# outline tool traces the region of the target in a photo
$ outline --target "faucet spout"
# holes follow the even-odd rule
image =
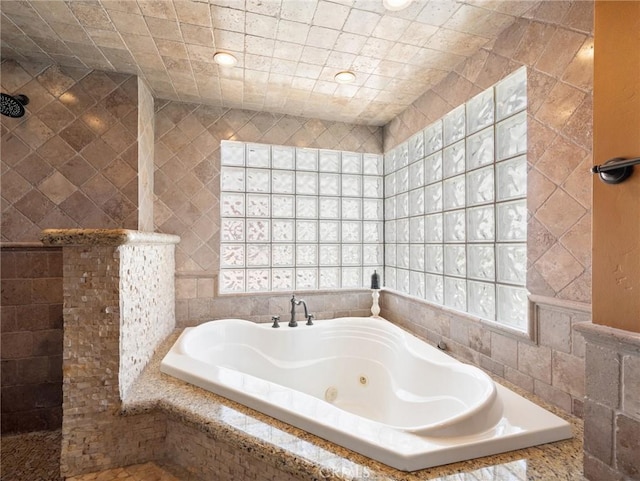
[[[305,301],[301,299],[296,299],[294,294],[291,299],[291,318],[288,324],[289,327],[297,327],[298,324],[296,320],[296,306],[302,304],[304,311],[305,318],[307,321],[307,325],[312,325],[311,321],[312,315],[309,315],[307,305]]]

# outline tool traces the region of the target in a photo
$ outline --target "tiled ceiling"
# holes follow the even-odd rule
[[[387,11],[379,0],[3,0],[0,4],[2,57],[52,63],[68,67],[90,68],[136,74],[145,79],[156,97],[168,99],[370,125],[384,125],[445,76],[458,64],[494,39],[518,17],[525,15],[538,1],[467,0],[416,0],[402,11]],[[236,67],[220,67],[211,60],[216,51],[227,51],[239,58]],[[345,85],[334,82],[335,73],[351,69],[356,75],[355,83]]]

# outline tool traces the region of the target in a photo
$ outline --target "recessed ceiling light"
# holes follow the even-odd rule
[[[383,4],[384,8],[388,10],[395,11],[401,10],[407,7],[414,0],[383,0]]]
[[[343,84],[346,84],[354,82],[356,77],[354,73],[350,71],[343,71],[338,73],[337,73],[334,78],[336,82]]]
[[[222,66],[234,66],[237,62],[236,57],[229,53],[225,52],[218,52],[213,56],[213,60],[218,64]]]

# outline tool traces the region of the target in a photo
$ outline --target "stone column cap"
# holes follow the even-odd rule
[[[124,229],[46,229],[42,231],[40,239],[44,245],[53,246],[79,246],[83,245],[100,246],[115,246],[129,244],[176,244],[180,241],[180,237],[175,235]]]
[[[594,323],[586,323],[578,323],[574,325],[574,329],[582,334],[590,342],[610,347],[617,351],[629,352],[636,355],[640,354],[640,333],[633,332]]]

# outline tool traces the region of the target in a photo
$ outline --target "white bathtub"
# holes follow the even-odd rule
[[[316,321],[314,326],[301,325],[292,329],[284,323],[280,329],[239,319],[213,321],[185,330],[162,361],[161,371],[250,407],[328,440],[401,470],[411,471],[559,440],[571,437],[571,428],[567,422],[494,382],[481,370],[457,361],[385,320],[372,318],[342,318]]]

